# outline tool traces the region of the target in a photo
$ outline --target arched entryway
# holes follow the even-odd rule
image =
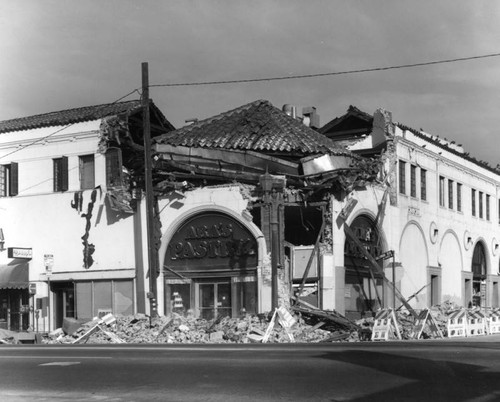
[[[369,262],[352,239],[347,235],[344,250],[345,280],[345,313],[348,318],[357,319],[366,315],[371,315],[378,309],[383,306],[384,294],[383,277],[370,268]],[[350,226],[352,230],[365,249],[374,257],[380,255],[383,249],[381,236],[373,220],[369,216],[361,215],[354,219]]]
[[[165,281],[165,314],[173,312],[184,314],[191,312],[198,317],[209,319],[221,316],[237,316],[243,311],[250,313],[257,313],[257,276],[258,254],[257,240],[246,226],[231,216],[221,212],[205,211],[191,216],[181,223],[173,234],[167,247],[163,264]]]
[[[478,307],[485,306],[486,302],[486,286],[487,264],[486,254],[484,245],[479,241],[475,246],[472,259],[472,263],[471,270],[473,275],[472,292],[472,296],[471,307]]]

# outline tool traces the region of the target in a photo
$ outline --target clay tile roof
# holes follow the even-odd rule
[[[258,100],[212,117],[202,120],[155,138],[154,142],[178,146],[250,150],[264,152],[280,152],[307,154],[328,153],[339,155],[352,155],[349,151],[337,145],[325,136],[306,126],[300,121],[291,117],[265,100]]]
[[[43,114],[13,119],[11,120],[0,121],[0,133],[3,133],[55,126],[61,126],[100,119],[109,116],[126,113],[131,114],[141,110],[141,103],[138,99],[132,101],[118,102],[109,104],[90,106],[71,109]]]

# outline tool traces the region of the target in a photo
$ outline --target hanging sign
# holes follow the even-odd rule
[[[11,247],[7,249],[8,251],[8,258],[28,259],[32,259],[32,248],[25,248]]]
[[[51,275],[53,266],[54,258],[53,254],[44,254],[44,264],[46,269],[46,273],[47,275]]]

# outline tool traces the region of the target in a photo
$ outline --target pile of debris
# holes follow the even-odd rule
[[[59,343],[164,343],[172,344],[179,343],[245,343],[258,342],[281,343],[294,342],[307,343],[341,341],[359,341],[358,326],[335,312],[315,311],[294,308],[294,324],[288,327],[270,314],[256,315],[249,315],[239,318],[219,317],[212,320],[198,319],[191,316],[186,317],[177,314],[167,317],[151,318],[140,313],[134,316],[115,317],[109,314],[100,319],[96,319],[82,324],[76,320],[66,319],[63,327],[51,332],[42,342],[50,344]]]
[[[350,342],[371,341],[375,318],[371,317],[358,320],[354,322],[332,310],[327,311],[303,307],[298,304],[285,311],[293,322],[287,324],[282,314],[273,313],[254,315],[248,315],[238,318],[220,317],[210,320],[196,318],[191,315],[183,316],[175,313],[167,317],[152,318],[143,314],[117,317],[109,314],[102,318],[83,323],[72,319],[65,319],[63,327],[52,332],[43,339],[43,343],[53,344],[58,343],[70,344],[75,343],[165,343],[169,344],[188,343],[286,343],[290,342],[309,343],[344,341]],[[449,302],[430,308],[429,312],[442,334],[446,336],[448,315],[461,307]],[[417,320],[407,311],[396,311],[395,315],[402,339],[412,339]],[[419,337],[426,339],[435,337],[437,332],[424,327]]]

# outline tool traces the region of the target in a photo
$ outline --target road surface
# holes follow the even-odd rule
[[[321,344],[230,345],[71,345],[65,346],[43,345],[0,345],[0,401],[7,401],[371,401],[500,401],[500,337],[485,336],[471,341],[463,340],[343,343]]]

